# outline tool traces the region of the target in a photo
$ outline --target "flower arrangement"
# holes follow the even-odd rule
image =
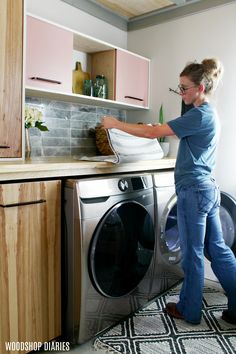
[[[34,127],[38,128],[41,131],[47,131],[49,130],[42,120],[42,116],[43,116],[42,112],[36,108],[31,107],[29,106],[25,106],[25,128],[28,129]]]

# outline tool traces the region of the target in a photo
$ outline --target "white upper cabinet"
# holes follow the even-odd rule
[[[116,57],[116,100],[119,101],[142,106],[144,107],[148,107],[148,99],[149,77],[149,60],[126,51],[121,50],[117,50]]]
[[[148,109],[149,83],[149,70],[150,60],[91,37],[29,15],[27,16],[26,61],[26,96],[32,96],[39,95],[43,97],[86,104],[99,105],[105,107],[113,107],[125,109]],[[79,57],[87,58],[83,66],[90,75],[90,79],[94,82],[97,75],[104,75],[106,79],[108,90],[107,99],[84,95],[82,94],[72,93],[72,72]]]
[[[38,88],[66,92],[71,92],[72,82],[72,63],[73,41],[73,33],[64,29],[32,17],[27,15],[27,34],[26,57],[26,85],[33,86]]]

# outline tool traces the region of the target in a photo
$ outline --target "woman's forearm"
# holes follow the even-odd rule
[[[120,121],[115,118],[111,116],[104,116],[101,122],[102,126],[106,129],[108,129],[115,128],[136,136],[140,137],[151,138],[158,138],[162,136],[167,136],[174,135],[173,131],[171,129],[167,124],[159,125],[136,124],[131,123],[127,123]]]

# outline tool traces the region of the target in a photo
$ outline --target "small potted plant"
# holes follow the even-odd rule
[[[163,151],[164,155],[165,158],[168,155],[169,151],[169,142],[166,142],[165,140],[165,136],[159,138],[159,142]],[[160,125],[164,124],[164,116],[163,109],[163,105],[162,103],[159,111],[159,123]]]
[[[30,140],[29,129],[34,127],[40,130],[41,131],[48,131],[48,130],[47,126],[45,126],[43,121],[42,120],[42,113],[39,109],[26,105],[25,108],[25,131],[26,143],[25,154],[27,158],[29,158],[31,154],[31,147]]]

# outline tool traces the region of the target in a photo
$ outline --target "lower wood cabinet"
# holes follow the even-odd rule
[[[58,337],[61,333],[61,258],[61,181],[44,181],[42,182],[0,184],[0,302],[1,306],[0,315],[0,353],[13,353],[13,351],[6,351],[6,342],[46,342]],[[27,353],[24,349],[20,354]]]

